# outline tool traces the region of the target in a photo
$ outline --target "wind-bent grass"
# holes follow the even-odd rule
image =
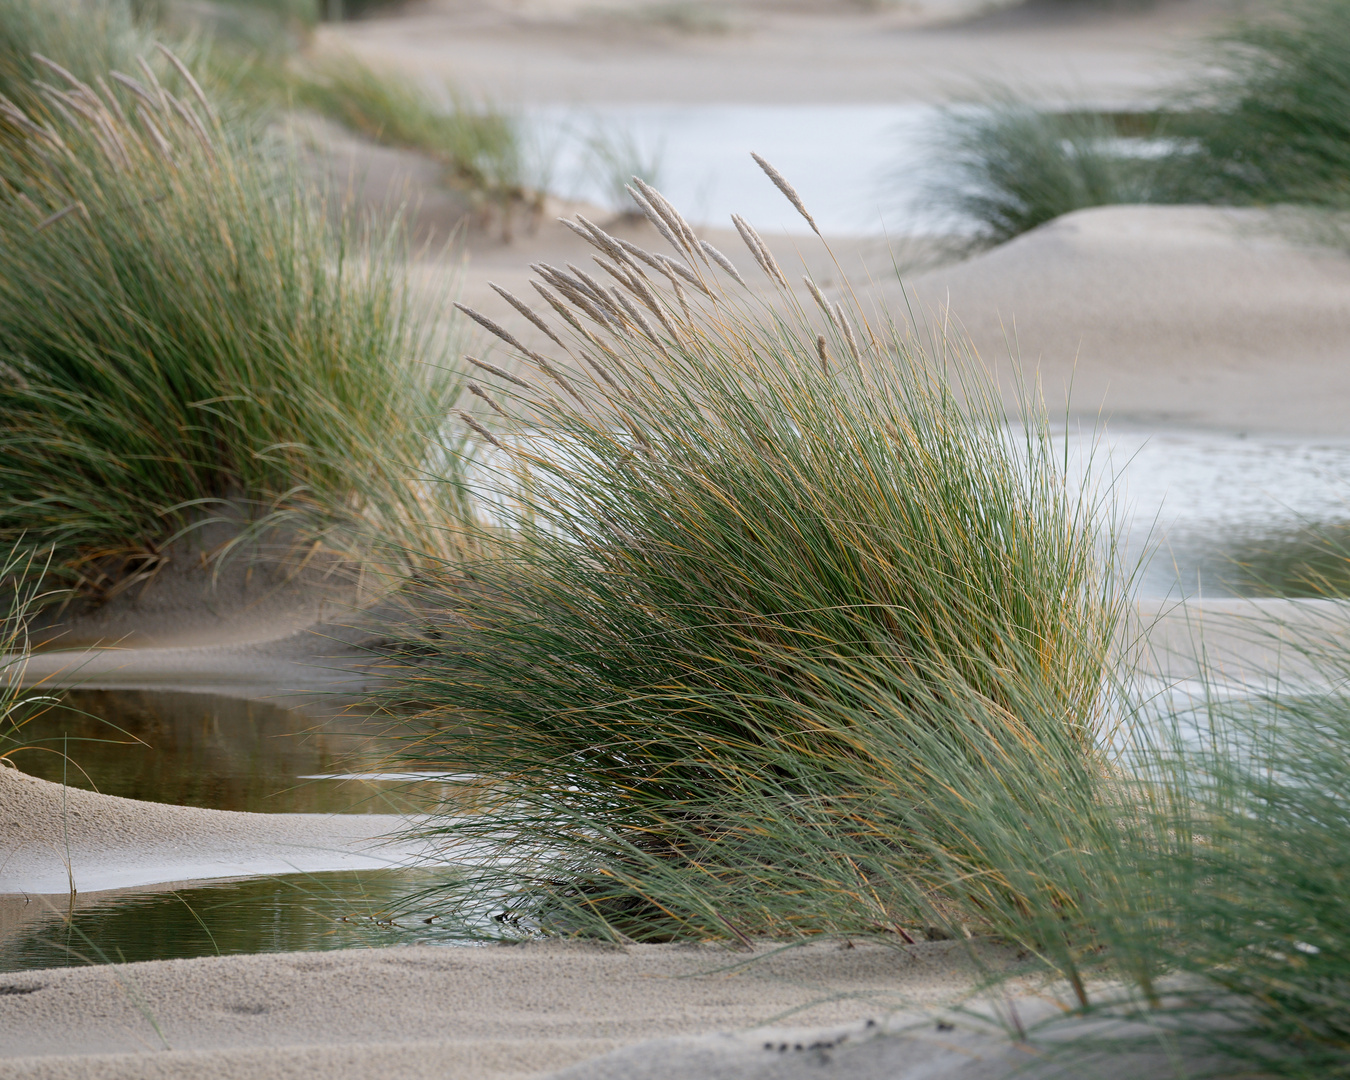
[[[0,767],[15,767],[9,759],[13,752],[24,747],[23,727],[37,711],[59,700],[54,695],[24,691],[24,677],[31,650],[28,635],[29,618],[41,604],[40,582],[43,575],[40,567],[34,565],[34,554],[15,545],[0,560],[0,588],[4,589],[4,610],[0,618]]]
[[[1036,815],[1047,790],[1089,802],[1107,768],[1098,751],[1104,667],[1120,607],[1091,502],[1069,493],[1040,408],[1028,397],[1022,429],[1013,429],[984,373],[941,341],[927,354],[891,326],[870,327],[852,303],[801,307],[754,231],[740,223],[751,253],[781,292],[770,305],[747,296],[729,259],[703,244],[656,191],[639,184],[638,202],[670,239],[679,259],[626,246],[579,218],[610,287],[580,268],[536,267],[551,320],[508,298],[556,347],[547,359],[483,316],[539,373],[538,387],[488,372],[508,397],[474,386],[509,416],[498,427],[497,513],[512,527],[478,558],[422,578],[415,592],[424,621],[390,704],[422,710],[410,756],[484,776],[483,812],[449,828],[446,844],[469,839],[495,856],[446,886],[445,912],[470,924],[484,912],[548,929],[650,938],[865,931],[982,920],[994,906],[1018,907],[1024,883],[999,874],[961,828],[993,799],[1005,815]],[[967,798],[966,820],[948,818],[948,803]]]
[[[113,69],[134,71],[137,54],[153,58],[152,42],[127,0],[0,0],[0,94],[22,105],[36,101],[35,79],[50,79],[50,74],[33,59],[34,52],[54,59],[84,81],[91,81]]]
[[[432,489],[415,483],[460,384],[446,361],[448,342],[411,296],[399,272],[397,234],[360,247],[351,231],[333,231],[320,205],[252,144],[240,146],[204,96],[175,97],[147,69],[109,74],[93,86],[48,63],[39,105],[4,105],[0,125],[8,152],[0,168],[0,405],[0,541],[53,552],[52,569],[70,583],[89,582],[89,570],[107,556],[153,555],[176,532],[226,504],[304,528],[346,527],[349,534],[423,518],[423,501],[453,494],[453,484]]]

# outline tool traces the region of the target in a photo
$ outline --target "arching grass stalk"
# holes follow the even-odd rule
[[[353,228],[334,229],[318,200],[254,144],[240,144],[176,57],[166,55],[186,91],[172,94],[146,65],[86,82],[55,63],[38,61],[47,73],[37,106],[0,102],[0,243],[6,254],[0,270],[0,540],[53,550],[52,569],[76,584],[104,557],[154,551],[200,516],[226,506],[349,544],[428,519],[425,502],[442,500],[435,513],[452,521],[464,510],[458,487],[415,483],[460,388],[443,330],[409,292],[400,269],[400,235],[363,237]]]
[[[492,493],[510,529],[480,557],[424,578],[417,589],[424,631],[400,654],[389,705],[417,711],[408,755],[483,776],[481,812],[446,829],[446,845],[472,840],[494,857],[445,885],[445,913],[485,912],[547,930],[648,938],[870,931],[996,919],[996,908],[1026,912],[1028,883],[1003,875],[971,826],[987,802],[1034,819],[1047,799],[1090,804],[1107,769],[1100,753],[1104,675],[1121,602],[1092,497],[1071,491],[1039,405],[1029,393],[1015,426],[979,365],[943,340],[926,352],[887,322],[871,324],[847,295],[801,303],[750,225],[738,223],[753,258],[779,293],[762,303],[736,282],[756,274],[703,243],[659,193],[640,183],[634,197],[675,249],[672,255],[641,250],[577,219],[597,251],[594,268],[538,266],[537,307],[502,293],[525,319],[515,331],[472,311],[536,372],[534,380],[508,381],[474,360],[503,413]],[[547,356],[519,339],[533,332],[553,340]]]

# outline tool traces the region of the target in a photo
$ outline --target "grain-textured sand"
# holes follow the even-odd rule
[[[551,1074],[580,1078],[849,1077],[858,1080],[935,1077],[985,1078],[1009,1076],[1030,1058],[989,1021],[946,1013],[956,1027],[939,1033],[929,1012],[965,1000],[978,973],[964,943],[938,942],[898,948],[822,944],[754,957],[713,947],[638,946],[608,947],[561,943],[459,949],[426,947],[176,961],[18,974],[0,978],[0,1076],[39,1078],[287,1078],[292,1077],[499,1080]],[[1020,1001],[1024,1024],[1053,1013],[1054,993]],[[993,967],[1017,962],[1009,951],[983,946],[978,960]],[[1008,992],[1027,994],[1035,985],[1014,979]],[[697,1037],[710,1032],[741,1032],[735,1036]],[[993,1014],[976,1000],[975,1012]]]

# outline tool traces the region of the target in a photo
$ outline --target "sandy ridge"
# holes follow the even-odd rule
[[[395,815],[259,814],[156,804],[94,793],[41,780],[9,767],[0,767],[0,893],[62,894],[73,887],[81,893],[162,882],[308,871],[370,869],[413,863],[429,855],[421,842],[392,839],[410,823]]]

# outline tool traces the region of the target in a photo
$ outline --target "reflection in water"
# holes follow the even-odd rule
[[[171,892],[127,892],[84,900],[71,911],[57,898],[0,897],[0,971],[221,955],[307,950],[314,951],[442,941],[429,912],[406,899],[435,880],[432,871],[399,870],[305,874],[203,885]]]
[[[394,742],[381,737],[374,721],[346,716],[327,721],[267,703],[209,695],[175,692],[74,690],[66,693],[61,704],[25,721],[22,726],[0,725],[0,750],[30,775],[112,795],[163,803],[237,811],[328,813],[332,812],[385,813],[415,810],[421,792],[435,796],[442,783],[350,778],[380,773]],[[313,779],[324,774],[346,774],[342,779]]]

